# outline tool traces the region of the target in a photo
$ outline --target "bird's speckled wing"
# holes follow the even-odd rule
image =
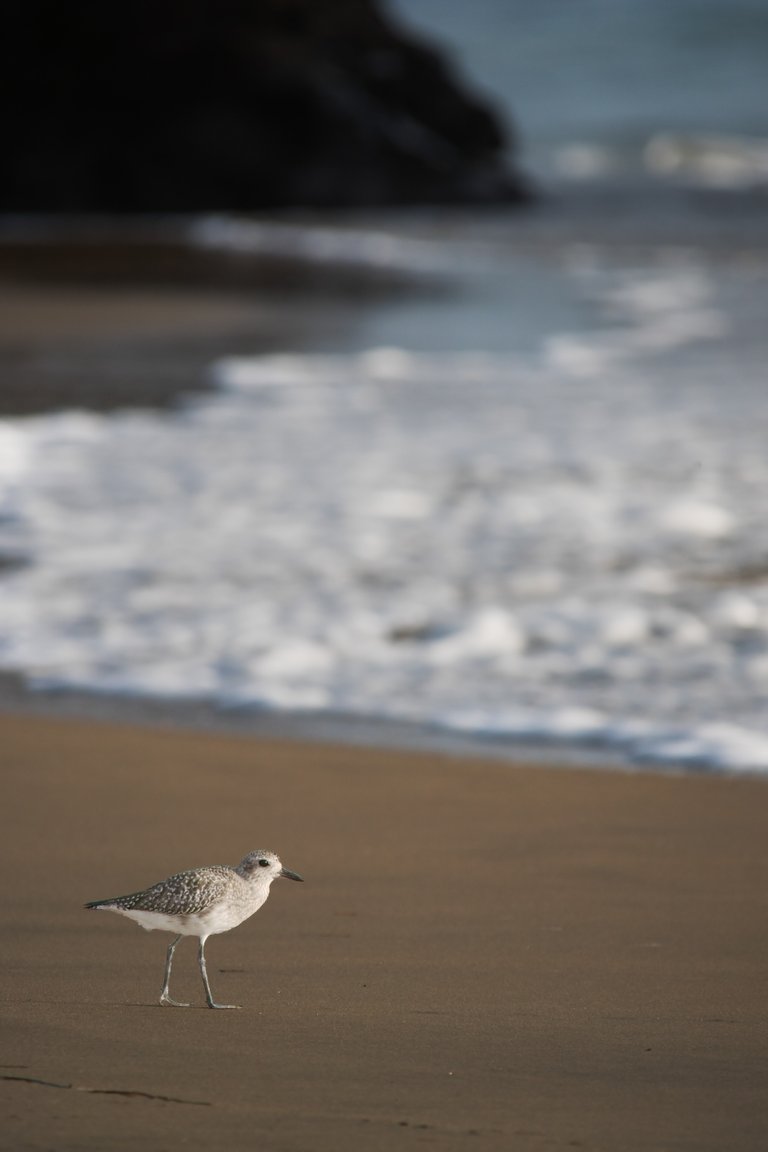
[[[126,911],[148,911],[166,915],[193,914],[202,912],[228,893],[236,876],[232,868],[224,866],[212,866],[180,872],[145,890],[110,899],[91,902],[86,907],[110,907]]]

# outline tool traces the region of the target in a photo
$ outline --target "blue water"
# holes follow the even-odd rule
[[[524,146],[524,159],[547,178],[554,176],[556,150],[577,141],[608,146],[630,167],[650,137],[660,132],[768,136],[768,3],[764,0],[471,0],[398,0],[391,6],[404,22],[450,49],[458,67],[516,124]]]

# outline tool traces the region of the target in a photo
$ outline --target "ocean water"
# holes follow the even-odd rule
[[[68,413],[0,422],[0,554],[20,561],[0,573],[0,668],[20,670],[37,686],[323,715],[389,718],[486,738],[513,751],[521,742],[640,763],[703,770],[768,772],[768,409],[765,366],[768,361],[768,113],[758,97],[767,64],[768,3],[632,2],[565,4],[399,0],[406,16],[461,49],[464,66],[518,113],[529,161],[548,195],[534,213],[428,213],[303,223],[209,218],[191,223],[188,243],[220,249],[296,253],[319,266],[345,264],[412,277],[420,291],[343,303],[309,299],[319,318],[343,307],[346,324],[315,324],[315,346],[253,358],[224,357],[210,365],[212,391],[173,412]]]
[[[768,109],[765,78],[768,73],[768,0],[516,0],[396,0],[390,5],[403,23],[449,51],[454,64],[516,127],[527,168],[538,174],[546,185],[596,179],[673,180],[723,188],[749,186],[768,177]]]

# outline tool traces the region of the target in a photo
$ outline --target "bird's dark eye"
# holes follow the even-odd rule
[[[266,859],[263,858],[258,861],[259,866],[262,867],[268,867],[270,862]]]

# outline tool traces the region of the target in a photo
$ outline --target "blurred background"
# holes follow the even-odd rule
[[[396,739],[557,756],[731,771],[768,771],[768,409],[765,378],[768,298],[768,0],[327,0],[132,3],[129,10],[32,0],[11,6],[2,56],[5,161],[0,210],[0,698],[123,701],[257,725],[271,717]]]

